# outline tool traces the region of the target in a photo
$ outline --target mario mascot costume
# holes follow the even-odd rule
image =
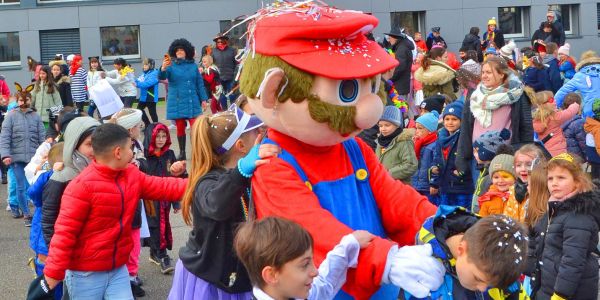
[[[436,208],[411,187],[393,179],[379,162],[368,145],[354,137],[363,129],[371,128],[379,119],[383,111],[383,103],[379,95],[380,74],[394,67],[399,63],[376,43],[366,39],[365,34],[373,30],[379,22],[375,17],[356,11],[345,11],[317,4],[311,1],[295,2],[281,1],[260,10],[248,19],[248,43],[243,56],[240,86],[242,93],[248,97],[250,106],[269,128],[265,142],[280,145],[282,153],[255,172],[252,181],[252,191],[258,217],[279,216],[298,222],[311,233],[314,239],[314,258],[317,266],[344,236],[358,229],[366,230],[378,236],[360,254],[357,268],[349,270],[346,283],[335,299],[397,299],[400,287],[416,296],[425,297],[443,282],[444,267],[433,257],[429,246],[404,246],[414,244],[416,234],[426,218],[435,214]]]

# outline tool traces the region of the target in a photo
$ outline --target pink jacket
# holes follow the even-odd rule
[[[0,80],[0,96],[4,98],[6,100],[8,100],[10,96],[10,90],[5,80]]]
[[[554,156],[567,151],[567,144],[561,126],[564,123],[569,120],[579,112],[580,107],[578,103],[573,103],[565,110],[557,111],[548,121],[545,127],[540,120],[533,120],[533,125],[534,131],[538,134],[538,138],[542,140],[551,133],[554,135],[549,140],[545,142],[545,148]],[[548,105],[556,105],[552,103]]]
[[[411,74],[413,91],[415,91],[415,92],[423,89],[423,87],[422,83],[415,79],[414,73],[415,73],[417,69],[419,69],[421,65],[421,61],[422,57],[420,57],[414,61],[411,67]]]

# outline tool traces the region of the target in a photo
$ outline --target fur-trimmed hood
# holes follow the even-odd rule
[[[57,80],[55,80],[55,84],[58,85],[63,84],[61,83],[66,83],[70,84],[71,82],[71,78],[69,76],[63,75],[61,73],[61,77]]]
[[[455,71],[451,67],[444,63],[439,61],[432,60],[430,67],[426,71],[421,66],[415,73],[415,78],[420,82],[425,85],[441,85],[445,84],[449,82],[455,78]]]
[[[53,60],[49,62],[49,67],[51,67],[55,65],[60,65],[58,66],[67,65],[66,61],[64,60]]]
[[[592,77],[600,77],[600,58],[596,57],[592,57],[594,58],[589,58],[580,62],[577,66],[576,68],[576,72],[580,72]]]
[[[593,217],[600,226],[600,190],[596,189],[595,190],[588,192],[578,194],[573,197],[561,202],[558,202],[555,204],[551,202],[551,205],[556,205],[557,210],[567,211],[571,211],[576,213],[589,215]]]
[[[396,137],[396,141],[399,142],[412,140],[413,136],[414,138],[415,132],[416,130],[413,128],[404,128],[401,134],[400,134]]]

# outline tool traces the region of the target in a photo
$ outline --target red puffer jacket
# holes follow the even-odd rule
[[[105,166],[93,162],[68,185],[62,197],[61,206],[44,271],[45,276],[60,280],[64,278],[66,270],[87,271],[109,271],[125,264],[133,247],[131,236],[132,222],[139,199],[179,201],[184,193],[187,180],[169,177],[156,177],[145,175],[133,164],[124,170],[113,170]]]

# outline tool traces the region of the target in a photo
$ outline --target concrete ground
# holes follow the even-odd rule
[[[0,270],[2,270],[0,277],[1,299],[25,299],[30,282],[34,279],[34,273],[27,265],[28,259],[33,256],[33,252],[29,247],[29,228],[25,227],[22,219],[12,219],[10,212],[5,211],[7,195],[6,185],[0,185],[0,231]],[[173,275],[164,275],[160,273],[159,267],[149,261],[149,248],[143,248],[140,256],[139,275],[144,282],[143,288],[147,293],[146,297],[139,299],[166,299],[172,284]],[[190,228],[184,224],[180,213],[176,215],[172,213],[171,219],[174,242],[173,250],[170,254],[174,266],[178,256],[178,249],[185,244]],[[157,109],[160,121],[168,125],[169,121],[164,120],[165,112],[164,106],[160,105]],[[174,129],[171,133],[173,142],[172,149],[178,154],[179,152]],[[188,141],[188,158],[190,147]]]

